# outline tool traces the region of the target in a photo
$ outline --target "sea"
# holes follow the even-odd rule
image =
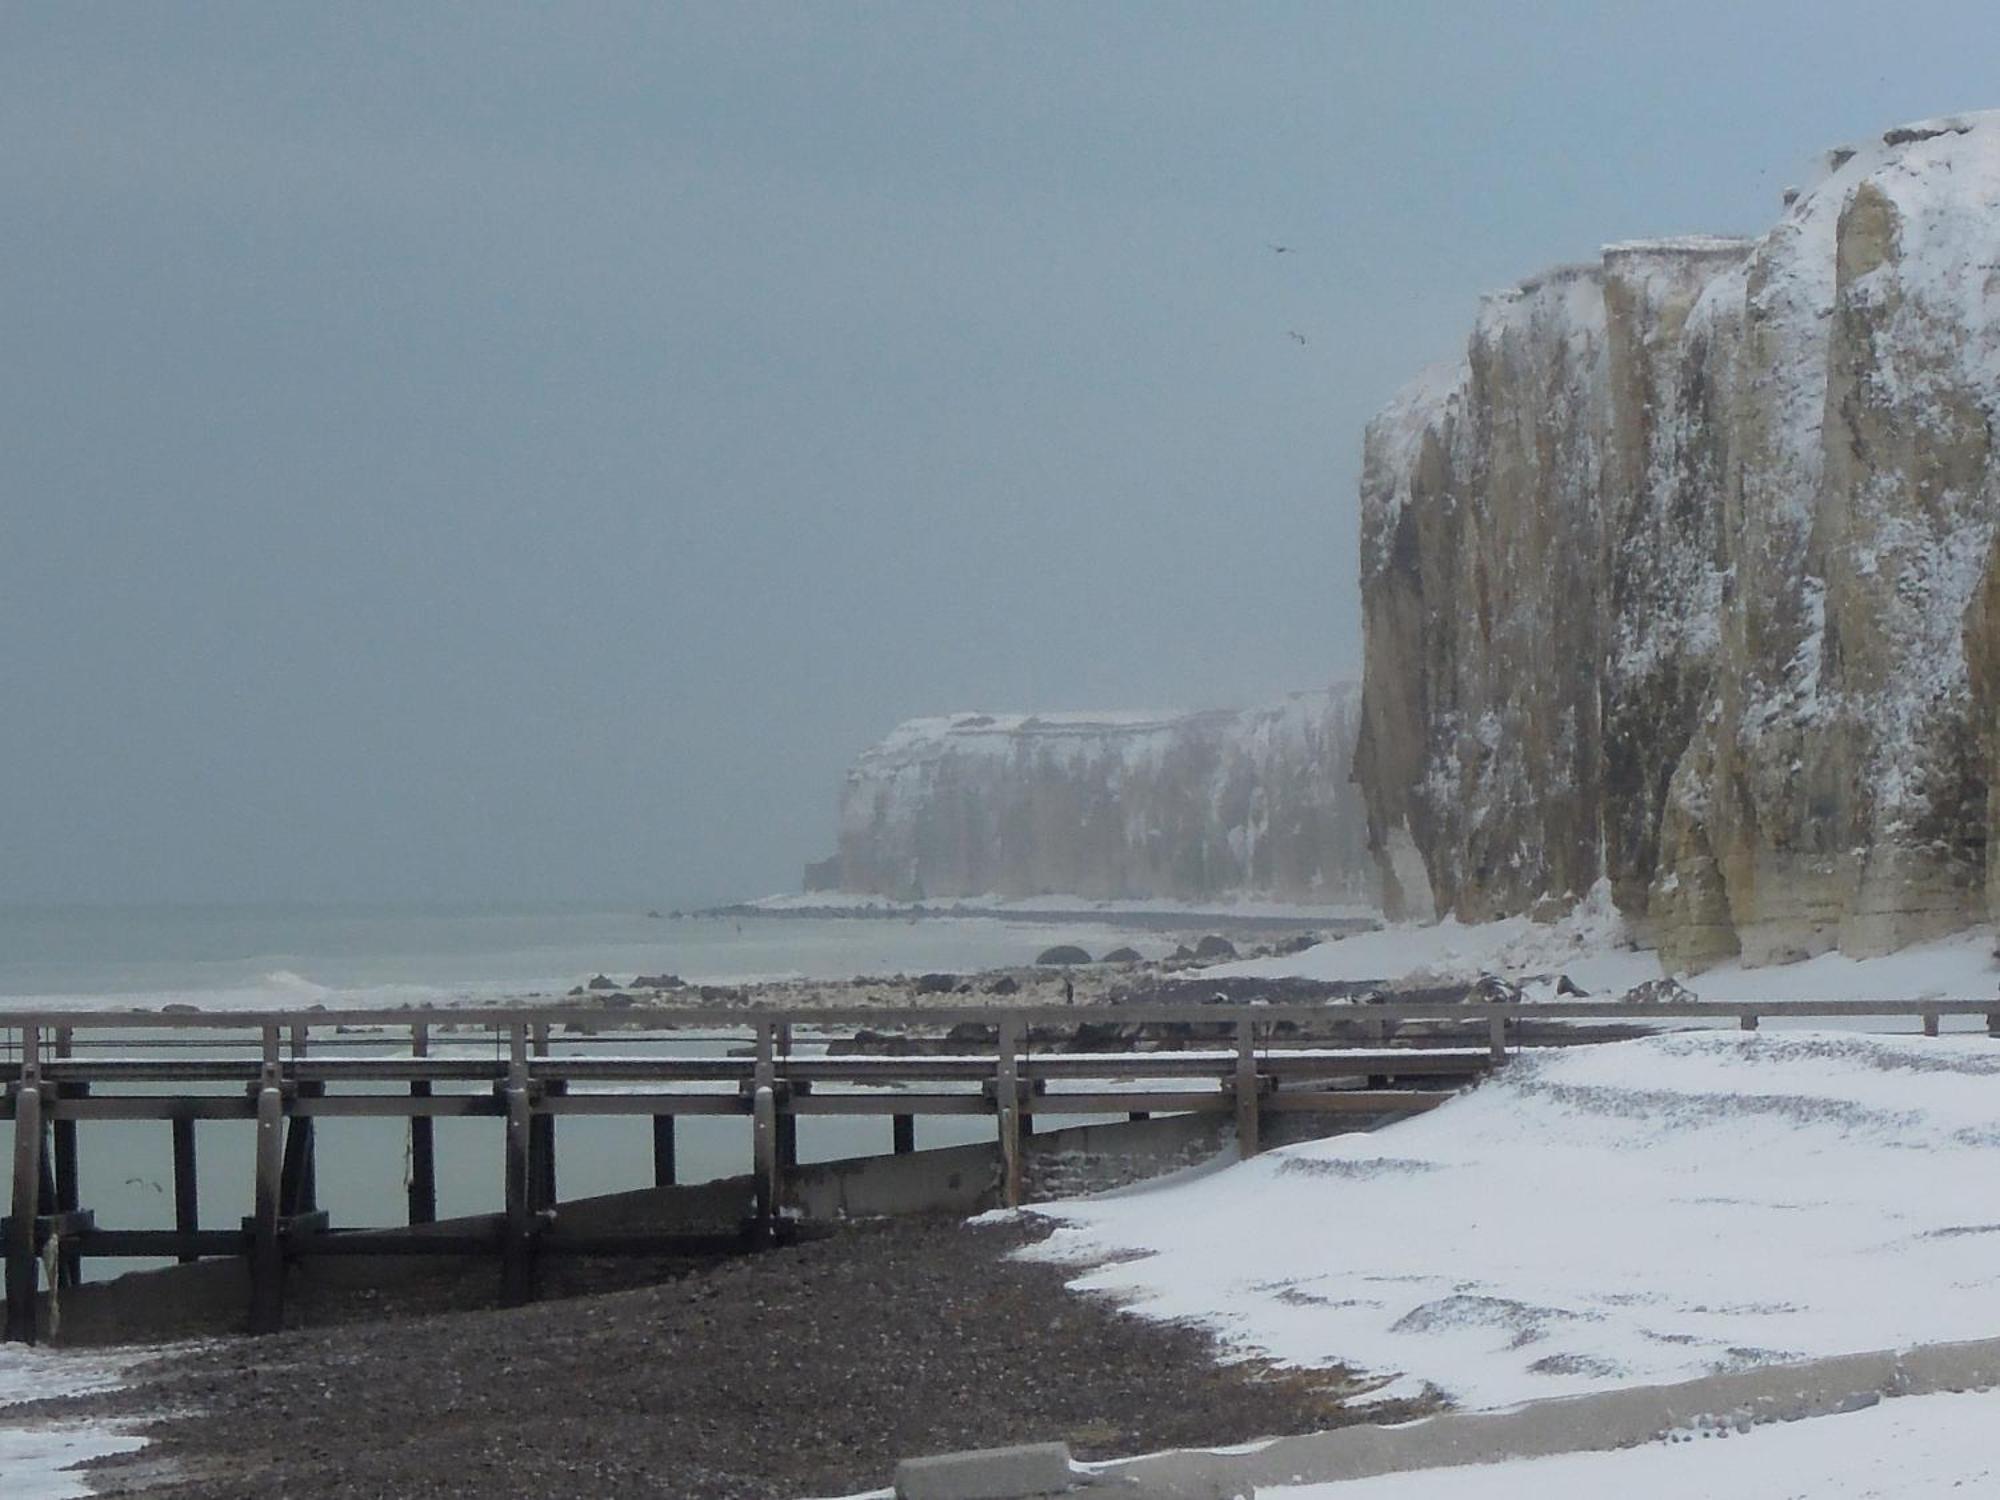
[[[187,1006],[213,1011],[399,1008],[410,1005],[496,1004],[559,997],[601,972],[623,983],[638,974],[675,973],[692,984],[954,972],[1030,964],[1045,947],[1066,942],[1100,953],[1124,944],[1153,957],[1178,941],[1154,924],[964,916],[653,915],[643,910],[241,906],[147,907],[0,911],[0,1012],[66,1013]],[[172,1225],[171,1135],[160,1122],[90,1121],[78,1131],[82,1196],[102,1227],[165,1228]],[[398,1120],[322,1119],[317,1130],[319,1200],[340,1228],[394,1224],[403,1210],[407,1132]],[[558,1192],[566,1199],[651,1185],[651,1128],[646,1119],[572,1117],[560,1123]],[[492,1119],[442,1119],[436,1123],[440,1216],[492,1213],[504,1207],[500,1129]],[[200,1219],[204,1228],[236,1225],[253,1203],[253,1132],[227,1120],[198,1125]],[[744,1173],[751,1164],[748,1120],[690,1115],[677,1125],[678,1179],[693,1183]],[[800,1122],[798,1145],[802,1163],[889,1151],[892,1142],[887,1118],[814,1117]],[[917,1123],[919,1149],[989,1139],[992,1125],[975,1117],[926,1117]],[[746,1038],[722,1032],[671,1044],[677,1050],[725,1052]],[[92,1261],[85,1274],[94,1280],[156,1262]],[[435,1044],[492,1051],[498,1043],[482,1037]],[[0,1122],[0,1162],[11,1160],[11,1123]]]
[[[789,978],[825,979],[1025,965],[1052,943],[1076,943],[1098,953],[1123,944],[1155,956],[1175,946],[1156,926],[972,916],[677,915],[584,907],[522,908],[231,906],[0,908],[0,1010],[72,1010],[189,1005],[210,1011],[490,1003],[561,995],[600,972],[625,981],[637,974],[674,973],[692,983],[722,984]]]

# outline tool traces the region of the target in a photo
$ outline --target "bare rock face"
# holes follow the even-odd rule
[[[1913,126],[1829,158],[1823,180],[1791,201],[1777,227],[1756,241],[1686,238],[1621,245],[1487,302],[1462,365],[1426,374],[1370,424],[1362,479],[1365,678],[1357,767],[1390,912],[1481,919],[1569,903],[1605,878],[1621,911],[1683,969],[1737,953],[1761,963],[1825,951],[1880,952],[1987,918],[2000,705],[2000,480],[1991,446],[2000,372],[2000,114],[1979,114]]]
[[[1184,899],[1250,894],[1298,902],[1373,902],[1375,883],[1360,795],[1350,779],[1359,693],[1343,686],[1262,709],[1175,715],[954,716],[910,721],[863,755],[848,775],[842,799],[838,863],[842,889],[903,899],[1056,893],[1098,899],[1162,897]]]

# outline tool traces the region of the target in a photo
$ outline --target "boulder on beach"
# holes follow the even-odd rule
[[[1199,960],[1233,959],[1238,956],[1235,946],[1227,938],[1214,934],[1201,937],[1194,950],[1193,957]]]
[[[1124,945],[1103,955],[1099,962],[1106,964],[1124,964],[1142,962],[1144,957],[1135,949]]]
[[[1037,966],[1058,966],[1085,965],[1092,962],[1090,954],[1080,947],[1065,944],[1052,946],[1042,951],[1036,959]]]
[[[985,993],[992,995],[1008,995],[1017,993],[1020,987],[1018,982],[1012,975],[1002,974],[990,981],[985,987]]]
[[[679,976],[671,974],[649,975],[636,976],[632,984],[633,989],[661,991],[666,990],[677,990],[685,987],[685,982]]]
[[[921,976],[914,982],[914,989],[916,994],[948,994],[955,990],[959,982],[957,976],[946,973],[929,973]]]
[[[605,991],[618,989],[619,985],[602,972],[593,976],[586,984],[587,989],[593,991]]]

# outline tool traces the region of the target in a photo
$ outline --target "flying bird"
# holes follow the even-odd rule
[[[1287,330],[1287,336],[1302,346],[1308,342],[1306,336],[1295,330]]]
[[[1293,253],[1293,247],[1272,242],[1266,242],[1269,249],[1274,253],[1278,254]]]

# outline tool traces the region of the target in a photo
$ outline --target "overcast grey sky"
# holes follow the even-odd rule
[[[902,717],[944,710],[1244,704],[1356,670],[1355,481],[1364,419],[1404,378],[1460,348],[1480,293],[1623,236],[1762,229],[1818,149],[1912,118],[2000,102],[1992,5],[1476,4],[1138,5],[293,6],[0,4],[0,901],[563,899],[679,904],[795,886],[799,862],[831,847],[836,789],[849,758]]]

